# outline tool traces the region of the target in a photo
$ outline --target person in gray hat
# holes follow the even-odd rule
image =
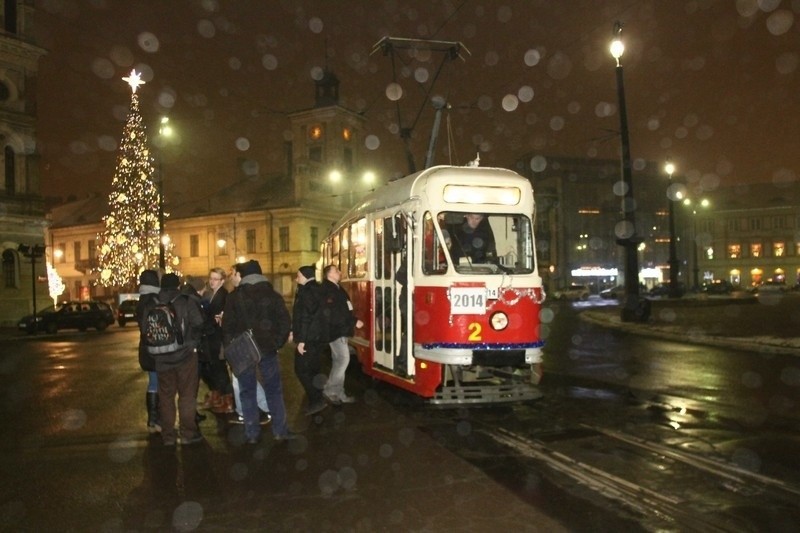
[[[278,350],[287,342],[291,328],[291,318],[282,297],[274,290],[270,282],[264,277],[259,263],[253,260],[235,265],[235,276],[240,278],[238,286],[227,298],[222,320],[224,345],[229,345],[233,338],[250,328],[262,355],[260,363],[238,375],[244,423],[245,443],[256,444],[261,440],[261,428],[257,397],[258,373],[262,379],[272,417],[272,434],[277,441],[295,438],[288,426],[280,373]]]

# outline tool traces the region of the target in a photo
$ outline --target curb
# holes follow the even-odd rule
[[[747,338],[741,337],[726,337],[703,335],[685,331],[680,331],[675,327],[622,322],[619,316],[603,312],[587,310],[579,313],[580,319],[600,326],[639,335],[649,336],[679,342],[751,351],[762,353],[800,356],[800,346],[793,345],[789,342],[774,338],[764,337]]]

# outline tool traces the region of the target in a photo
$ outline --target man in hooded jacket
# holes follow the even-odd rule
[[[228,345],[234,337],[250,328],[263,356],[257,366],[261,376],[272,416],[272,430],[275,440],[286,440],[296,437],[289,431],[283,395],[278,356],[278,351],[287,341],[291,328],[291,318],[282,297],[275,291],[269,281],[264,277],[259,262],[253,260],[235,265],[234,275],[240,278],[237,289],[228,295],[222,321],[224,344]],[[248,444],[257,444],[261,437],[261,426],[256,394],[258,379],[256,365],[238,376],[244,422],[245,439]]]

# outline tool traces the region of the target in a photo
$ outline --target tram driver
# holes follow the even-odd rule
[[[451,251],[453,259],[457,265],[462,257],[468,258],[470,263],[495,263],[497,259],[496,243],[492,229],[486,216],[480,213],[469,213],[464,216],[464,223],[455,227],[453,243]]]

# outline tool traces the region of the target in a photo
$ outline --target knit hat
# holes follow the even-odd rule
[[[140,285],[146,285],[156,287],[160,286],[158,274],[155,270],[144,270],[139,277],[139,281]]]
[[[161,279],[161,286],[160,284],[161,289],[177,289],[180,284],[180,279],[175,273],[169,273],[164,275]]]
[[[262,270],[258,261],[254,260],[251,260],[244,263],[237,264],[237,270],[240,274],[242,278],[243,277],[254,274],[262,275]]]
[[[314,280],[316,276],[316,268],[312,265],[308,265],[302,266],[297,271],[304,276],[308,280]]]

